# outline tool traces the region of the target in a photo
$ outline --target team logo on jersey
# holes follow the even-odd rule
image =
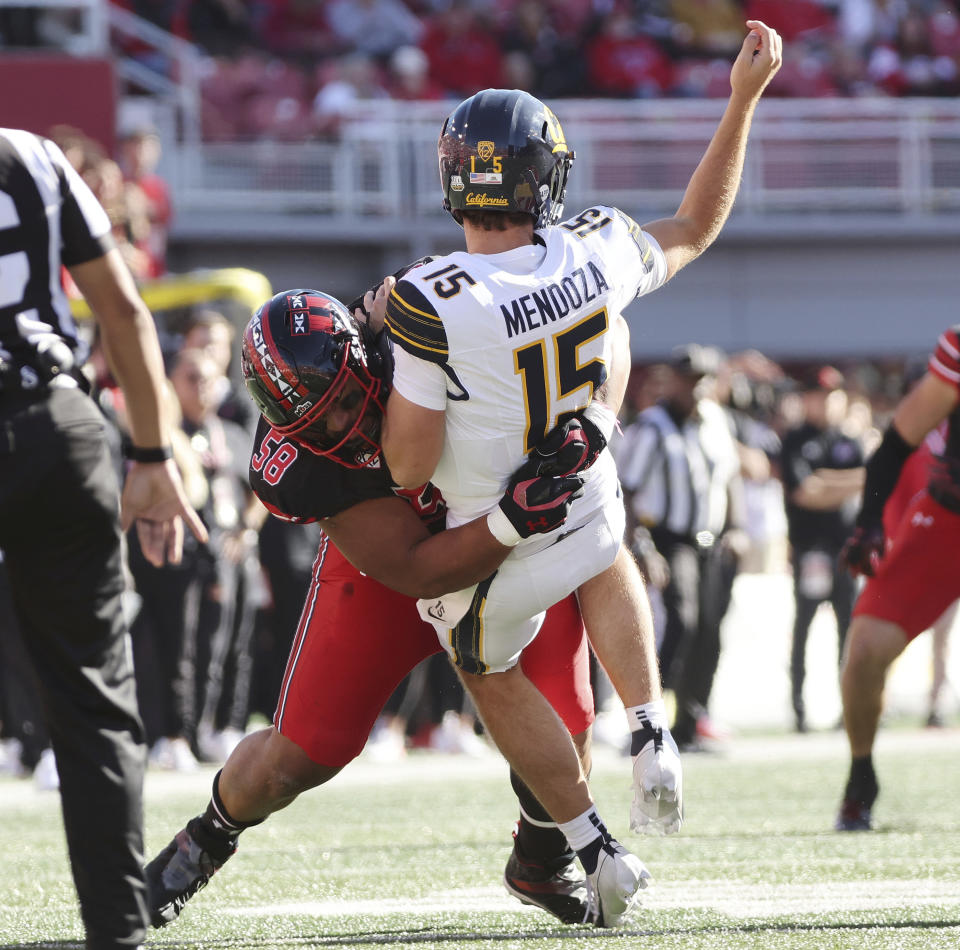
[[[509,202],[507,198],[500,196],[493,196],[471,192],[466,195],[465,203],[469,207],[475,207],[479,208],[490,207],[505,207],[509,206]]]
[[[451,177],[450,186],[452,191],[459,192],[464,189],[464,183],[462,177],[458,174],[453,174]]]
[[[482,140],[477,143],[477,151],[479,158],[483,161],[488,161],[493,156],[495,148],[495,142],[487,140]]]

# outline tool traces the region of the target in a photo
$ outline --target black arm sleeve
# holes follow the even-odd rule
[[[866,476],[862,503],[856,522],[859,527],[871,527],[882,523],[883,509],[896,484],[905,461],[915,448],[908,443],[891,423],[886,430],[880,445],[866,464]]]

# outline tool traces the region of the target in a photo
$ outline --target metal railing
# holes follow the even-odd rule
[[[19,10],[31,10],[41,14],[46,13],[55,15],[49,22],[40,24],[40,31],[54,45],[73,55],[94,56],[106,56],[108,49],[107,0],[0,0],[0,8],[15,8]],[[56,14],[79,14],[75,19],[69,16],[57,17]]]
[[[761,103],[754,125],[736,215],[761,217],[785,213],[861,214],[878,212],[927,217],[960,213],[960,102],[949,100],[771,100]],[[243,207],[281,212],[304,212],[360,220],[396,220],[435,216],[438,203],[436,137],[450,103],[401,103],[389,101],[362,104],[344,124],[338,142],[281,143],[268,141],[181,145],[181,177],[176,186],[178,208],[196,211]],[[720,101],[635,101],[570,100],[554,104],[577,156],[568,191],[568,209],[601,202],[649,212],[675,210],[685,186],[715,128],[724,104]]]

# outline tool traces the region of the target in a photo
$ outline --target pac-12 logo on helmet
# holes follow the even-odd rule
[[[380,467],[379,431],[383,410],[382,401],[383,381],[371,371],[358,325],[340,301],[318,290],[294,290],[279,293],[261,306],[249,322],[242,340],[241,367],[246,387],[265,419],[280,433],[291,438],[318,455],[328,456],[349,468]]]

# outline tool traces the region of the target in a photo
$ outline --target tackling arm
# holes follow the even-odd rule
[[[320,523],[335,545],[354,566],[385,585],[408,596],[428,598],[459,590],[490,576],[512,550],[495,539],[482,518],[459,527],[431,535],[407,502],[400,498],[385,497],[362,502]]]

